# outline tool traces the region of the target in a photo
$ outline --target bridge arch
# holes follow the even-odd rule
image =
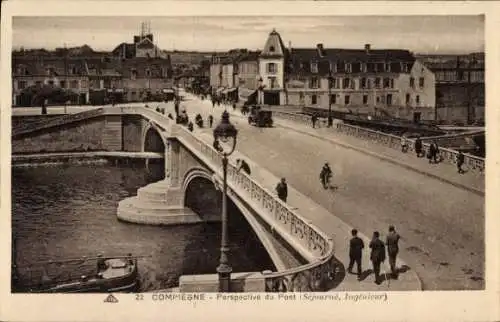
[[[165,152],[168,145],[166,140],[163,135],[161,130],[157,126],[151,122],[148,122],[146,126],[143,129],[141,137],[142,146],[141,149],[142,152]]]
[[[221,219],[222,199],[222,191],[217,190],[212,179],[212,175],[206,170],[202,168],[196,167],[186,173],[182,182],[182,190],[184,193],[184,200],[183,204],[195,212],[203,218],[212,221]],[[199,192],[203,190],[203,194]]]

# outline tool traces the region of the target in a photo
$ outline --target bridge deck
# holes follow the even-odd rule
[[[97,151],[95,152],[78,152],[56,153],[32,154],[12,155],[12,161],[23,161],[36,159],[39,160],[49,159],[68,158],[81,158],[104,157],[129,158],[138,159],[163,159],[165,154],[153,152],[125,152],[103,151]]]

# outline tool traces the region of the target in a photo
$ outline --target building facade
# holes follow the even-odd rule
[[[259,71],[262,88],[259,94],[259,102],[272,105],[298,105],[322,108],[328,108],[331,102],[332,109],[362,113],[382,114],[394,117],[417,120],[435,120],[435,77],[432,71],[419,61],[408,50],[373,50],[369,44],[363,49],[325,49],[321,43],[314,48],[286,48],[279,34],[274,30],[269,34],[259,59]]]
[[[435,73],[436,79],[436,94],[437,122],[444,124],[451,124],[484,123],[485,113],[485,74],[484,53],[475,53],[467,55],[428,55],[419,57],[424,63],[430,69]]]

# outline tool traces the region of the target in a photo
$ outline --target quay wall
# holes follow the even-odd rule
[[[104,115],[68,124],[64,124],[56,128],[49,128],[12,138],[12,154],[25,154],[69,152],[108,151],[124,151],[124,142],[123,137],[128,138],[125,151],[132,152],[139,152],[141,136],[139,134],[132,142],[132,137],[142,129],[134,130],[130,125],[124,128],[122,120],[126,116],[116,115]],[[37,123],[44,119],[49,119],[54,116],[17,116],[12,118],[13,129],[22,125],[25,126],[30,123]]]

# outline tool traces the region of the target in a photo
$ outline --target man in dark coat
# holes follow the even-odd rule
[[[238,168],[237,171],[240,172],[238,171],[242,170],[249,175],[251,174],[251,172],[250,167],[246,161],[241,159],[236,159]]]
[[[378,231],[373,232],[373,237],[369,245],[371,250],[371,254],[370,258],[372,262],[374,274],[375,274],[375,284],[381,284],[380,275],[380,268],[381,264],[385,261],[385,246],[383,242],[379,238],[380,235]]]
[[[422,155],[422,142],[420,138],[421,137],[417,137],[415,141],[415,150],[417,157],[421,157]]]
[[[400,239],[400,235],[396,232],[394,226],[390,225],[392,226],[389,226],[389,233],[387,237],[386,238],[387,252],[389,257],[389,262],[391,269],[391,273],[393,277],[397,277],[397,273],[396,260],[399,250],[399,248],[398,243]]]
[[[210,128],[212,128],[213,122],[213,116],[211,115],[209,115],[208,118]]]
[[[280,182],[277,185],[275,189],[277,193],[279,198],[284,202],[286,202],[288,192],[287,187],[286,179],[284,178],[282,178]]]
[[[317,115],[315,114],[313,114],[311,118],[312,122],[312,127],[315,128],[317,120]]]
[[[457,165],[458,173],[461,174],[465,173],[466,172],[462,169],[462,165],[464,164],[465,157],[461,150],[460,152],[459,150],[459,154],[457,156]]]
[[[361,263],[362,255],[362,251],[364,248],[364,243],[362,239],[357,236],[358,231],[354,228],[351,232],[352,236],[353,236],[350,241],[349,255],[350,259],[348,270],[349,273],[353,274],[352,269],[355,262],[357,265],[357,270],[358,280],[360,279],[362,272],[362,267]]]

